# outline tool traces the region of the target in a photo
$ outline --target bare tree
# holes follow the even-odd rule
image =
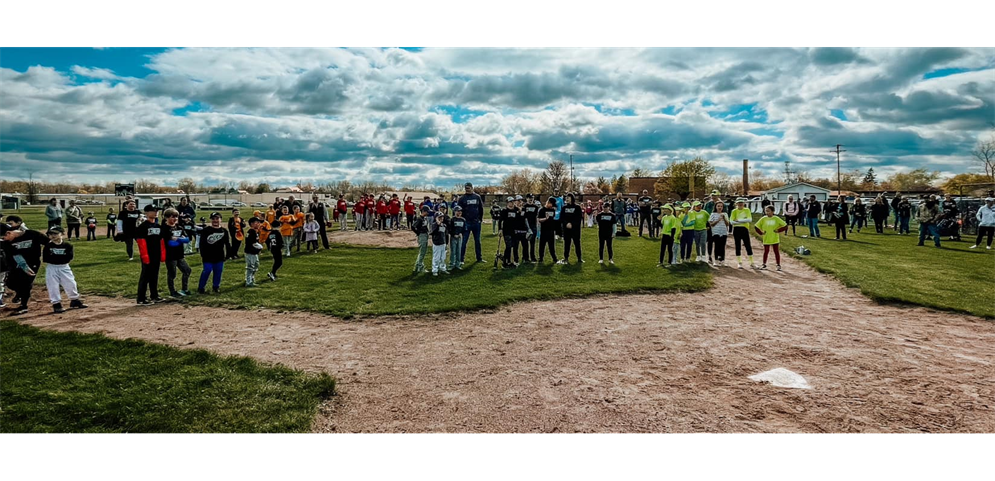
[[[548,164],[546,169],[541,174],[539,180],[539,186],[543,192],[551,192],[563,189],[564,185],[569,180],[569,172],[565,163],[561,161],[553,161]]]
[[[179,180],[177,184],[177,188],[183,192],[188,195],[195,193],[196,189],[196,181],[189,177],[184,177]]]
[[[985,169],[985,173],[988,177],[990,181],[995,182],[995,132],[988,139],[979,141],[975,149],[972,153],[976,160],[982,163]]]

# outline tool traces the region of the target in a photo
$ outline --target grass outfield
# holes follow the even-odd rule
[[[262,256],[257,288],[244,288],[244,262],[240,260],[226,262],[221,294],[192,295],[184,302],[233,308],[265,308],[314,311],[344,317],[427,313],[492,308],[514,301],[576,297],[600,293],[621,293],[660,290],[700,291],[712,285],[710,268],[700,265],[666,269],[658,268],[659,243],[643,238],[618,238],[615,242],[616,266],[597,265],[597,234],[594,228],[584,230],[581,237],[585,263],[554,267],[548,257],[541,267],[526,266],[511,270],[493,270],[493,260],[498,238],[490,234],[490,226],[485,224],[482,238],[484,263],[474,263],[471,244],[466,268],[450,275],[411,274],[418,249],[400,249],[339,245],[316,254],[297,253],[285,260],[276,283],[264,278],[273,260],[267,253]],[[81,292],[135,298],[140,267],[138,260],[127,262],[124,244],[101,238],[96,241],[76,241],[76,258],[72,264]],[[20,215],[31,228],[43,228],[46,224],[42,209],[23,209]],[[194,292],[201,271],[199,254],[194,254],[187,259],[194,271],[190,281]],[[166,268],[161,268],[160,293],[166,295]],[[562,255],[563,245],[561,241],[556,248]],[[44,284],[41,272],[37,282]]]
[[[308,432],[319,403],[334,393],[335,381],[325,373],[315,374],[299,372],[280,366],[264,366],[252,359],[240,357],[221,357],[202,350],[182,350],[135,340],[121,341],[94,334],[61,333],[42,330],[9,321],[0,321],[3,339],[0,363],[3,367],[0,390],[3,394],[0,425],[5,432]]]
[[[850,287],[859,288],[864,295],[879,301],[906,303],[962,312],[990,318],[995,317],[995,281],[995,251],[968,248],[973,242],[974,236],[961,236],[964,240],[959,242],[942,239],[940,249],[935,248],[930,240],[924,247],[917,247],[918,233],[915,225],[909,235],[899,235],[887,228],[883,234],[877,234],[873,227],[849,234],[847,241],[835,241],[835,227],[820,224],[822,238],[805,238],[782,235],[782,251],[787,251],[817,270],[834,276]],[[794,254],[794,248],[802,244],[813,253],[808,256]],[[797,227],[798,236],[808,234],[808,227]]]

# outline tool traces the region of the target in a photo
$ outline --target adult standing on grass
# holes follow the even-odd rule
[[[940,237],[937,224],[940,219],[941,215],[935,196],[928,196],[918,207],[916,216],[920,226],[918,246],[923,246],[926,236],[932,236],[936,247],[941,248]]]
[[[849,207],[843,195],[839,195],[836,203],[833,204],[832,219],[836,229],[836,240],[847,240],[847,225],[849,224],[850,216]]]
[[[314,194],[308,206],[308,213],[314,214],[314,219],[319,225],[318,237],[320,238],[323,248],[327,250],[329,248],[329,244],[326,227],[329,221],[328,214],[325,204],[319,200],[318,194]]]
[[[792,195],[789,195],[784,205],[785,220],[790,227],[791,227],[792,235],[796,235],[796,225],[799,219],[799,215],[801,211],[801,207],[799,203],[795,201]]]
[[[900,224],[898,228],[899,234],[906,235],[910,234],[910,222],[912,215],[913,208],[912,207],[911,202],[907,197],[903,197],[898,206],[898,213]]]
[[[977,238],[975,244],[970,247],[970,249],[976,249],[981,243],[983,236],[987,235],[987,242],[986,249],[990,250],[992,248],[993,238],[995,235],[995,198],[991,197],[986,197],[984,206],[980,207],[975,216],[979,222]]]
[[[876,233],[882,233],[886,224],[889,213],[889,208],[883,196],[878,196],[875,200],[871,207],[871,217],[874,222]]]
[[[45,212],[48,223],[48,228],[57,226],[61,226],[61,224],[64,212],[63,208],[59,205],[56,198],[51,198]]]
[[[894,230],[899,232],[899,227],[901,218],[899,206],[904,198],[897,190],[895,195],[891,202],[891,206],[894,212],[895,217]]]
[[[815,195],[811,195],[809,201],[806,213],[810,237],[820,238],[821,234],[819,228],[819,218],[822,209]]]
[[[188,215],[192,219],[196,218],[196,213],[194,208],[190,202],[189,195],[181,198],[178,208],[176,209],[181,217],[185,214]]]
[[[616,220],[614,215],[611,211],[611,205],[605,202],[602,206],[602,212],[597,215],[597,220],[599,240],[599,264],[604,264],[604,250],[607,247],[610,264],[614,265],[614,257],[613,242],[616,232]]]
[[[538,236],[539,238],[539,252],[538,263],[542,263],[547,245],[554,264],[559,264],[555,250],[555,223],[557,222],[555,218],[555,199],[549,196],[544,207],[540,209],[537,215],[537,221],[539,228]]]
[[[622,230],[624,230],[626,225],[625,219],[626,209],[626,204],[625,200],[620,192],[617,192],[615,197],[612,201],[612,212],[616,215],[617,221]]]
[[[859,234],[861,228],[866,225],[866,219],[867,215],[866,206],[859,197],[855,199],[854,204],[851,210],[851,219],[849,233],[853,232],[854,225],[856,225],[857,231]]]
[[[575,195],[569,192],[566,196],[567,203],[562,207],[560,220],[563,227],[563,236],[565,240],[564,255],[563,260],[569,263],[569,256],[572,243],[575,246],[577,261],[583,263],[581,252],[581,236],[582,222],[581,207],[575,203]]]
[[[474,191],[471,183],[467,182],[464,186],[465,192],[460,198],[457,205],[461,207],[463,217],[466,221],[466,227],[463,233],[463,239],[460,249],[460,263],[464,263],[465,253],[472,233],[474,241],[474,250],[476,262],[482,262],[482,258],[480,240],[481,229],[484,212],[484,206],[482,197]]]
[[[527,258],[530,263],[534,263],[537,261],[536,254],[536,246],[535,235],[538,231],[537,217],[538,215],[539,205],[535,202],[533,194],[529,193],[522,208],[528,231],[526,242],[523,246],[523,259]]]
[[[712,190],[708,199],[705,203],[703,209],[709,217],[714,211],[714,207],[717,203],[721,203],[720,193],[716,190]],[[712,225],[708,224],[706,241],[707,247],[708,262],[712,264],[713,258],[713,236],[711,226]]]
[[[228,229],[231,242],[231,247],[227,253],[227,259],[237,259],[239,249],[244,238],[244,234],[246,226],[245,220],[240,217],[240,213],[238,209],[232,209],[230,218],[228,222]]]
[[[117,219],[117,234],[126,246],[126,252],[130,261],[134,259],[133,248],[133,242],[137,237],[137,229],[141,219],[141,214],[136,207],[135,201],[132,200],[127,202],[125,208],[120,214]]]
[[[80,228],[83,218],[83,213],[80,207],[76,205],[75,200],[69,200],[69,206],[65,211],[67,227],[66,234],[66,239],[72,240],[73,236],[75,232],[75,238],[79,241],[80,233]]]
[[[638,234],[641,238],[643,234],[643,225],[646,224],[648,233],[651,237],[653,229],[651,217],[651,211],[653,198],[648,195],[648,190],[645,189],[641,191],[641,195],[638,199],[639,209],[639,221]]]

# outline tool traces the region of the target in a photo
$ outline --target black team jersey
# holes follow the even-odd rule
[[[462,217],[453,217],[450,221],[450,236],[454,237],[458,236],[462,236],[465,229],[466,219]]]
[[[537,223],[537,217],[539,209],[537,205],[533,203],[527,203],[523,208],[524,216],[526,221],[531,229],[535,230]]]
[[[253,245],[259,242],[258,232],[254,229],[250,228],[245,231],[245,246],[244,250],[246,254],[257,255],[262,251]]]
[[[134,232],[142,261],[147,264],[165,261],[165,240],[168,236],[164,229],[159,225],[146,220],[139,225]]]
[[[138,226],[142,213],[137,210],[132,211],[124,210],[120,212],[120,219],[122,223],[122,233],[125,237],[137,239]]]
[[[189,237],[181,224],[179,223],[173,226],[163,225],[166,254],[166,261],[177,261],[184,258],[184,244],[177,242],[177,246],[170,245],[170,242],[174,242],[181,238],[185,237],[189,239]]]
[[[74,256],[74,252],[73,245],[67,242],[62,242],[60,245],[53,242],[48,242],[43,249],[43,258],[45,263],[57,265],[65,265],[70,263]]]
[[[11,242],[4,242],[4,251],[7,258],[11,263],[11,268],[16,268],[13,262],[14,257],[20,255],[31,269],[37,271],[41,261],[42,250],[49,242],[48,236],[38,231],[28,230],[15,239]]]
[[[284,244],[282,236],[279,231],[278,227],[274,226],[274,230],[272,230],[269,234],[266,245],[272,253],[274,251],[278,252],[283,249]]]
[[[221,227],[206,226],[201,232],[200,249],[201,256],[204,263],[216,263],[223,262],[226,257],[226,253],[230,248],[230,236],[228,232],[225,228]]]
[[[573,203],[564,205],[562,209],[560,218],[561,224],[566,228],[567,223],[571,224],[571,229],[576,229],[580,228],[581,219],[582,219],[581,209],[577,204]]]
[[[543,207],[538,211],[537,218],[540,219],[548,219],[544,222],[539,223],[540,232],[544,234],[548,233],[551,235],[556,229],[556,225],[559,221],[555,219],[556,209]]]
[[[617,219],[613,213],[607,212],[603,212],[598,214],[596,218],[598,226],[600,238],[607,238],[612,236],[615,232]]]

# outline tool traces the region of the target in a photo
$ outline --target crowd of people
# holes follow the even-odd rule
[[[889,228],[907,236],[913,214],[919,225],[919,246],[930,237],[939,248],[941,234],[959,239],[959,231],[943,224],[959,215],[957,204],[950,195],[941,202],[936,196],[926,196],[913,208],[912,200],[897,193],[890,201],[881,195],[868,205],[858,198],[851,204],[842,196],[822,203],[812,196],[798,201],[789,195],[778,217],[770,200],[763,203],[763,215],[756,221],[745,197],[733,198],[714,191],[705,199],[659,201],[644,191],[635,200],[616,195],[578,202],[579,194],[555,192],[543,201],[532,194],[509,196],[501,203],[495,198],[490,208],[494,234],[501,236],[495,262],[506,268],[543,263],[547,253],[555,265],[569,264],[572,251],[578,263],[584,263],[580,242],[583,229],[597,229],[600,263],[615,264],[614,238],[631,235],[625,227],[638,225],[638,235],[660,240],[659,267],[695,262],[725,267],[728,239],[731,235],[737,268],[766,269],[771,252],[780,271],[780,235],[797,235],[797,226],[807,226],[809,236],[821,238],[820,219],[835,228],[835,238],[844,242],[855,228],[858,233],[872,221],[877,234]],[[328,229],[348,230],[349,204],[341,194],[332,206],[314,196],[306,206],[292,196],[281,198],[246,219],[234,208],[225,224],[219,211],[196,223],[194,206],[185,197],[176,205],[146,206],[139,212],[135,199],[127,198],[120,213],[108,208],[105,236],[124,243],[128,260],[134,260],[136,245],[140,262],[136,302],[146,305],[165,300],[159,293],[159,268],[165,263],[169,297],[188,297],[192,270],[185,257],[198,254],[203,266],[197,285],[197,293],[219,292],[226,260],[245,258],[245,287],[256,287],[261,255],[268,252],[272,260],[266,276],[277,282],[284,259],[300,252],[302,244],[310,253],[329,248]],[[473,241],[476,262],[482,262],[480,238],[485,206],[482,198],[468,182],[463,193],[450,199],[425,197],[417,206],[411,196],[363,194],[352,206],[353,230],[412,230],[418,239],[414,273],[446,274],[463,268],[469,242]],[[15,294],[16,313],[26,312],[31,286],[42,262],[46,263],[46,284],[54,311],[63,312],[60,288],[70,300],[70,308],[85,308],[69,264],[73,259],[73,234],[79,240],[80,226],[86,226],[88,241],[96,239],[97,218],[71,201],[65,209],[53,198],[45,210],[49,228],[44,233],[27,229],[20,217],[11,215],[3,222],[0,262],[0,308],[6,284]],[[979,225],[975,249],[987,238],[986,249],[991,249],[995,232],[995,199],[989,197],[975,215]],[[752,234],[758,235],[764,252],[759,267],[754,261]],[[563,258],[557,256],[557,240],[563,240]]]

